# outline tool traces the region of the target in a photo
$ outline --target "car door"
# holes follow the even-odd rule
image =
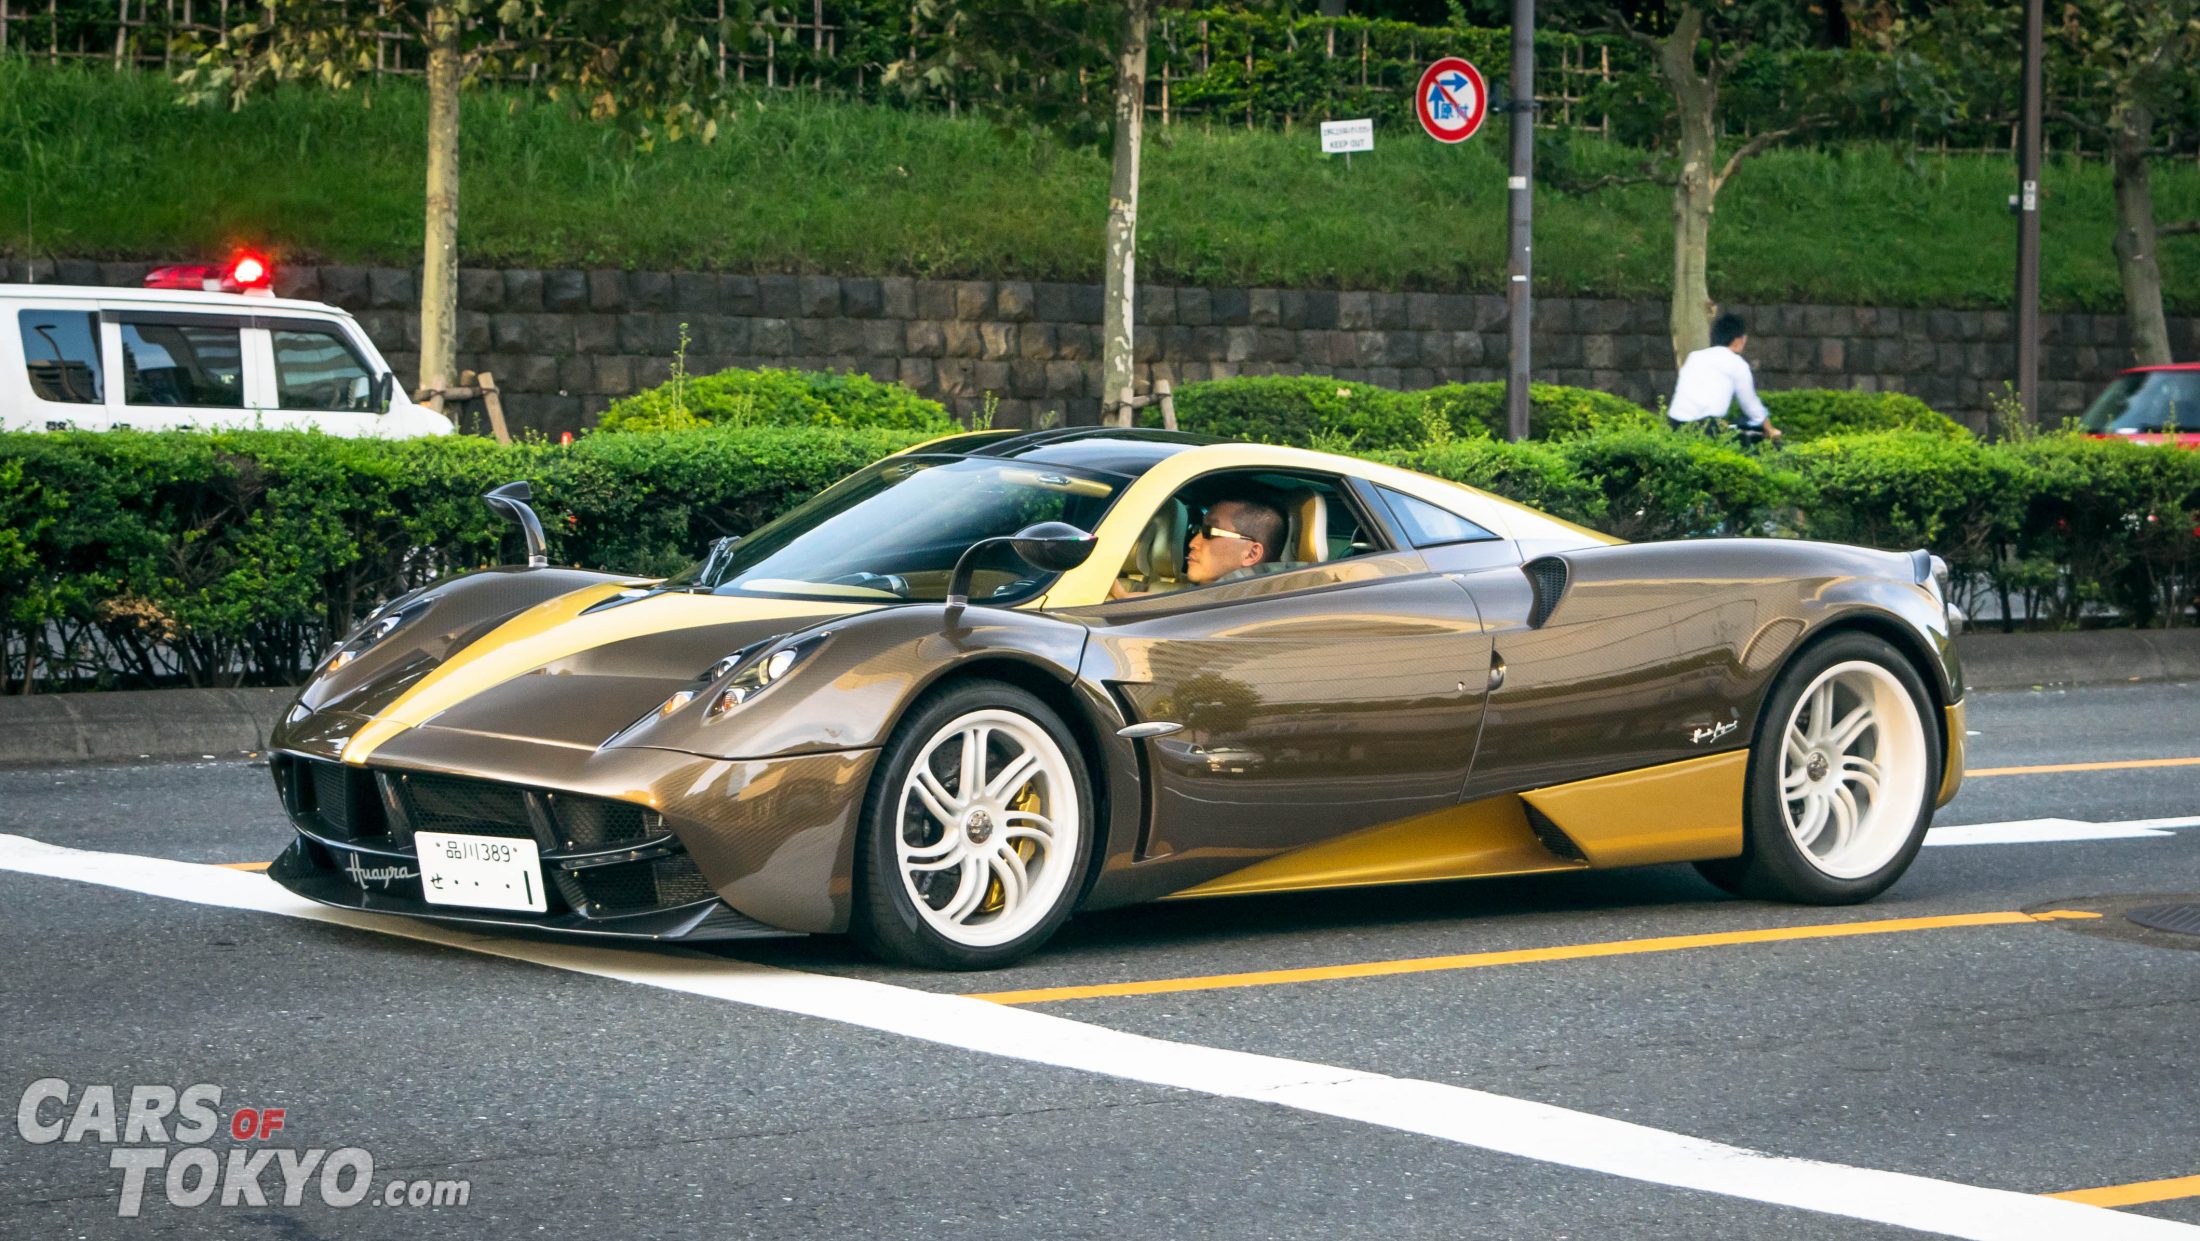
[[[1091,628],[1086,675],[1104,684],[1133,724],[1178,727],[1140,741],[1148,795],[1141,855],[1237,857],[1249,861],[1365,828],[1453,806],[1471,767],[1487,681],[1490,644],[1470,597],[1451,579],[1431,572],[1417,554],[1376,544],[1346,559],[1302,565],[1271,575],[1064,611]]]
[[[336,322],[311,318],[260,316],[254,321],[265,335],[270,366],[267,380],[274,394],[273,406],[286,426],[317,429],[328,434],[353,437],[375,435],[380,414],[375,397],[377,369],[370,365],[352,337]]]

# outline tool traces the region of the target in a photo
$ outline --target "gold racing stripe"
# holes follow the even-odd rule
[[[633,606],[612,608],[592,615],[580,615],[586,608],[631,587],[627,583],[610,582],[569,592],[522,611],[439,666],[358,731],[344,749],[343,760],[361,766],[389,739],[491,688],[548,663],[613,642],[686,629],[741,621],[827,617],[868,610],[865,606],[806,600],[739,598],[673,593]]]

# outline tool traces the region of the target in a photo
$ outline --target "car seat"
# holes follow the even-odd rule
[[[1184,585],[1185,557],[1188,534],[1187,508],[1182,502],[1173,499],[1163,504],[1134,544],[1120,572],[1136,588],[1152,592],[1174,590]]]
[[[1308,489],[1285,492],[1282,496],[1286,521],[1286,535],[1280,559],[1284,564],[1299,565],[1326,562],[1330,557],[1327,503],[1321,491]]]

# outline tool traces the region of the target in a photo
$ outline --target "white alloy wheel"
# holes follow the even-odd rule
[[[1783,734],[1780,795],[1785,825],[1803,859],[1823,874],[1838,879],[1856,879],[1878,872],[1904,850],[1917,823],[1925,796],[1929,757],[1925,728],[1911,694],[1885,666],[1865,660],[1851,660],[1823,669],[1800,697]]]
[[[1061,903],[1081,852],[1082,810],[1069,759],[1046,729],[1018,711],[989,708],[968,712],[944,724],[922,745],[904,780],[894,807],[894,853],[898,877],[917,914],[941,937],[962,947],[983,948],[1011,942],[1041,922]]]

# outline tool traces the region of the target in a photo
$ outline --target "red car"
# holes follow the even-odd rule
[[[2143,443],[2171,443],[2190,448],[2200,448],[2200,363],[2177,363],[2168,365],[2137,367],[2123,371],[2084,414],[2080,422],[2084,432],[2096,438],[2124,438]]]

